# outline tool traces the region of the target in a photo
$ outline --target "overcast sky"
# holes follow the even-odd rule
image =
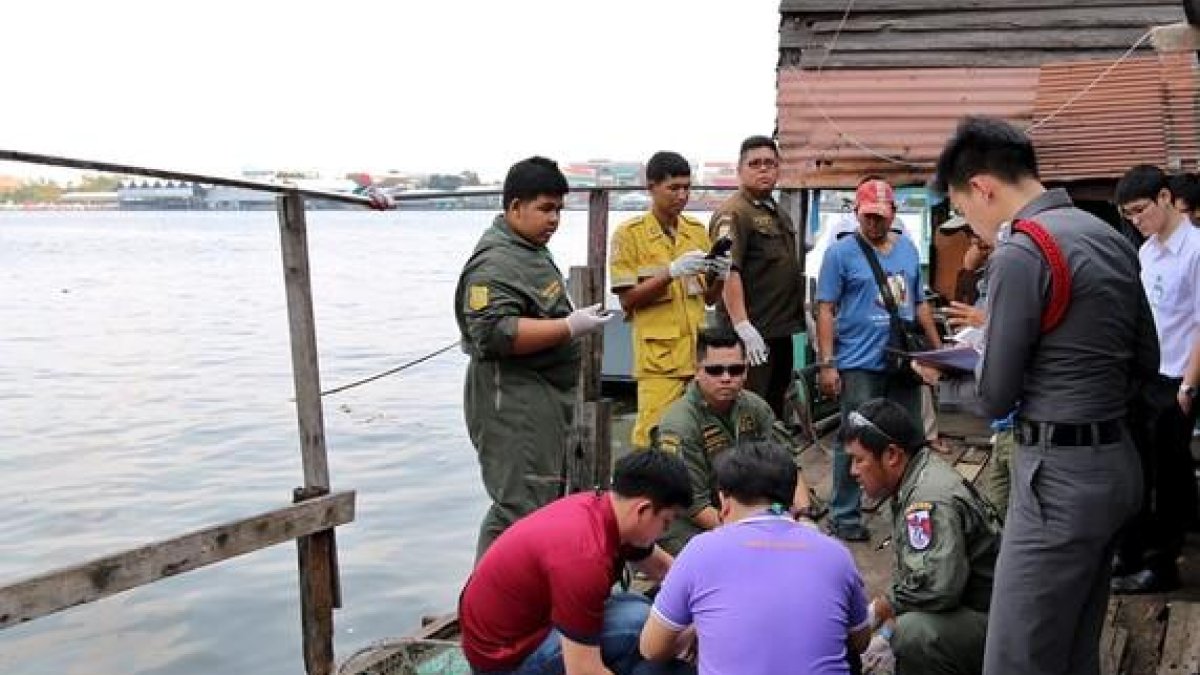
[[[314,168],[328,171],[400,169],[456,172],[470,167],[497,178],[512,161],[537,152],[564,161],[594,158],[644,159],[658,149],[674,149],[694,160],[732,160],[743,136],[773,131],[778,0],[371,0],[207,0],[191,2],[152,0],[5,0],[3,13],[0,148],[173,168],[231,173],[247,168]],[[28,169],[0,162],[0,173],[28,173]]]

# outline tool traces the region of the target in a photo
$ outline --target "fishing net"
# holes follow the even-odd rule
[[[470,675],[471,671],[459,644],[454,641],[407,638],[382,641],[361,649],[344,662],[337,671],[338,675]]]

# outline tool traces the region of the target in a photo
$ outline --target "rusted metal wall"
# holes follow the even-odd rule
[[[1041,172],[1047,180],[1068,181],[1116,177],[1133,164],[1153,164],[1169,171],[1196,170],[1200,152],[1196,139],[1197,99],[1197,75],[1191,53],[1135,58],[1113,67],[1110,61],[1045,64],[1041,70],[1034,109],[1034,120],[1046,118],[1074,97],[1068,108],[1030,133],[1038,149]],[[1097,82],[1097,77],[1108,69],[1108,73]]]

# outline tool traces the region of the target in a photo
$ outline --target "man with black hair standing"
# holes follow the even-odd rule
[[[877,624],[896,616],[892,643],[898,674],[971,675],[981,673],[995,563],[1000,544],[1001,524],[994,508],[955,469],[931,453],[911,415],[902,406],[884,399],[871,399],[849,414],[841,434],[851,461],[851,472],[868,496],[881,501],[891,497],[892,539],[895,552],[892,583],[886,594],[872,601],[872,615]]]
[[[628,454],[615,464],[611,491],[577,493],[539,509],[504,532],[478,562],[460,597],[459,608],[463,651],[474,672],[496,675],[510,674],[622,675],[667,672],[667,665],[639,664],[638,639],[651,607],[644,595],[611,592],[627,560],[653,580],[663,579],[673,558],[655,545],[655,541],[690,500],[686,471],[678,457],[652,451]]]
[[[1120,593],[1161,592],[1175,589],[1181,584],[1176,560],[1182,552],[1186,533],[1197,512],[1195,468],[1190,448],[1196,417],[1195,397],[1200,378],[1200,232],[1191,226],[1189,217],[1176,209],[1178,201],[1164,172],[1156,166],[1138,165],[1127,171],[1116,186],[1116,202],[1124,217],[1147,239],[1139,251],[1142,284],[1150,304],[1159,340],[1161,360],[1157,376],[1138,390],[1130,417],[1131,431],[1142,462],[1144,489],[1142,510],[1123,534],[1113,591]]]
[[[726,281],[717,313],[724,325],[732,327],[743,341],[751,368],[747,386],[767,401],[777,418],[784,419],[784,400],[793,376],[792,336],[805,330],[803,312],[805,281],[800,268],[796,226],[771,196],[780,174],[780,155],[775,142],[764,136],[752,136],[742,142],[738,165],[739,190],[728,198],[714,213],[710,222],[710,238],[714,241],[725,235],[733,241],[731,252],[733,268]]]
[[[1043,188],[1032,143],[1024,133],[1000,119],[968,117],[959,126],[939,157],[933,189],[945,194],[983,239],[993,243],[1002,224],[1011,221],[1011,235],[997,246],[988,263],[988,335],[978,379],[982,413],[997,418],[1018,407],[1010,502],[1002,547],[997,564],[984,664],[984,675],[1096,675],[1099,671],[1099,640],[1105,614],[1117,530],[1135,514],[1141,502],[1140,466],[1125,423],[1128,394],[1158,371],[1159,355],[1153,319],[1140,283],[1136,251],[1112,226],[1075,207],[1064,190]]]
[[[646,180],[652,202],[651,211],[623,223],[612,235],[609,282],[632,326],[633,375],[637,383],[637,416],[632,433],[633,448],[641,450],[651,446],[650,430],[657,424],[667,406],[680,397],[694,372],[694,354],[697,334],[705,318],[705,306],[716,301],[731,265],[729,256],[706,257],[712,246],[705,225],[683,213],[690,196],[691,168],[686,159],[675,152],[656,152],[646,164]]]
[[[561,274],[546,246],[558,227],[568,183],[554,161],[533,156],[511,166],[503,186],[504,211],[485,232],[461,272],[453,303],[464,351],[471,357],[466,376],[464,409],[470,438],[478,453],[483,481],[492,503],[482,523],[477,546],[477,559],[500,533],[519,518],[564,494],[566,439],[573,422],[580,353],[576,339],[599,329],[612,317],[596,305],[574,310]]]
[[[667,660],[674,655],[678,639],[693,628],[699,645],[699,669],[705,673],[737,673],[741,675],[775,675],[786,673],[848,674],[847,646],[857,654],[866,648],[870,635],[863,583],[850,552],[837,542],[792,519],[786,510],[796,487],[796,474],[789,451],[774,442],[744,441],[717,458],[715,469],[723,527],[698,536],[677,558],[661,588],[641,637],[641,653],[650,660]]]

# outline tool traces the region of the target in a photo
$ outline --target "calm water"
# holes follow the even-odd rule
[[[292,488],[302,483],[292,391],[285,305],[274,212],[256,213],[0,213],[0,477],[0,583],[288,504]],[[476,527],[486,505],[459,408],[465,357],[455,350],[402,374],[326,399],[325,415],[333,487],[358,490],[357,520],[338,531],[345,608],[335,614],[339,658],[377,639],[409,633],[422,615],[450,610],[471,563]],[[281,545],[0,632],[0,674],[302,673],[294,545]],[[308,219],[323,384],[326,388],[381,371],[457,339],[450,304],[458,269],[492,215],[484,212],[312,212]],[[572,211],[551,246],[562,269],[585,260],[586,214]]]

